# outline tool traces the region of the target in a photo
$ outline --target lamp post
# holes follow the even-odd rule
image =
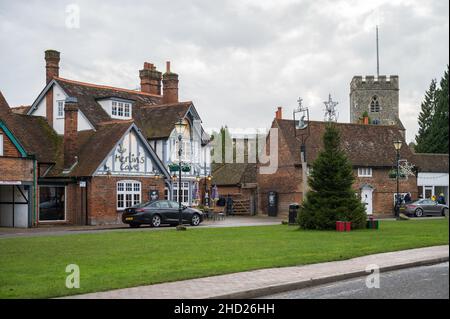
[[[402,146],[402,141],[400,140],[396,140],[393,142],[396,153],[396,191],[395,210],[395,214],[398,215],[400,206],[399,186],[399,166],[400,154],[400,150]]]
[[[184,132],[186,125],[183,121],[184,120],[180,118],[178,122],[175,123],[176,132],[178,135],[178,145],[179,167],[179,171],[178,190],[178,194],[179,210],[178,208],[179,218],[178,225],[177,229],[182,229],[182,205],[181,190],[182,168],[182,163],[181,159],[182,153],[182,146],[181,144]]]

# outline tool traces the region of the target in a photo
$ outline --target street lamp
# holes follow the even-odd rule
[[[400,206],[399,186],[399,166],[400,154],[400,150],[402,146],[402,141],[400,140],[396,140],[393,142],[396,153],[396,191],[395,210],[395,214],[398,215]]]
[[[204,204],[206,207],[206,197],[207,187],[207,183],[211,181],[212,180],[212,176],[211,175],[207,175],[209,176],[205,177],[204,188]],[[208,206],[210,206],[210,204],[208,201]]]
[[[182,141],[186,125],[183,121],[184,120],[180,118],[175,124],[176,134],[177,132],[178,138],[178,146],[179,166],[179,170],[178,191],[178,197],[179,207],[178,211],[179,215],[179,224],[177,229],[182,229],[182,204],[181,191],[182,167],[182,163],[181,159],[182,153],[182,145],[181,141]]]

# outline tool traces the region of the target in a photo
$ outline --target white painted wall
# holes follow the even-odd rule
[[[153,170],[157,168],[153,164],[152,157],[138,137],[135,131],[132,130],[123,137],[120,143],[125,151],[121,155],[119,145],[113,152],[104,162],[99,168],[96,173],[96,175],[103,175],[107,173],[107,169],[103,166],[106,165],[111,170],[111,174],[116,175],[153,175]],[[124,164],[119,161],[120,156],[130,156],[130,152],[132,154],[132,158],[144,158],[143,162],[139,161],[137,169],[133,168],[131,171],[126,169],[124,170],[124,165],[129,165],[129,161]]]
[[[44,96],[45,97],[41,100],[36,109],[31,115],[35,116],[39,116],[46,117],[46,97]]]
[[[28,204],[14,204],[14,226],[24,228],[28,227]],[[7,227],[13,227],[13,204],[0,204],[0,226]],[[12,186],[0,186],[0,202],[12,201]],[[20,192],[16,188],[14,194],[14,201],[19,202],[23,202],[25,201]],[[28,191],[24,190],[24,186],[19,186],[24,194],[28,198]]]

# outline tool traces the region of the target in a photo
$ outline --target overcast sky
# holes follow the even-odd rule
[[[449,2],[445,0],[309,1],[303,0],[271,1],[264,0],[208,1],[149,1],[16,1],[0,0],[0,89],[11,106],[31,104],[45,85],[44,51],[51,48],[61,52],[60,76],[76,80],[133,89],[139,86],[138,71],[145,61],[154,63],[163,72],[166,59],[172,61],[172,71],[179,74],[180,99],[193,101],[206,127],[219,127],[225,124],[232,128],[269,127],[277,106],[284,106],[284,118],[291,118],[297,99],[300,95],[311,111],[311,119],[322,120],[324,105],[329,93],[338,102],[339,122],[349,122],[349,83],[354,75],[376,74],[375,25],[380,25],[380,74],[397,74],[400,79],[400,116],[407,129],[407,140],[411,141],[417,131],[417,117],[423,95],[433,77],[440,79],[449,61]],[[72,15],[77,7],[80,11],[79,29]]]

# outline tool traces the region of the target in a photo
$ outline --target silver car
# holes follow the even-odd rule
[[[440,204],[430,199],[421,199],[416,201],[409,203],[405,205],[403,213],[407,215],[412,215],[418,217],[429,215],[445,216],[446,213],[448,213],[448,206],[446,205]]]

